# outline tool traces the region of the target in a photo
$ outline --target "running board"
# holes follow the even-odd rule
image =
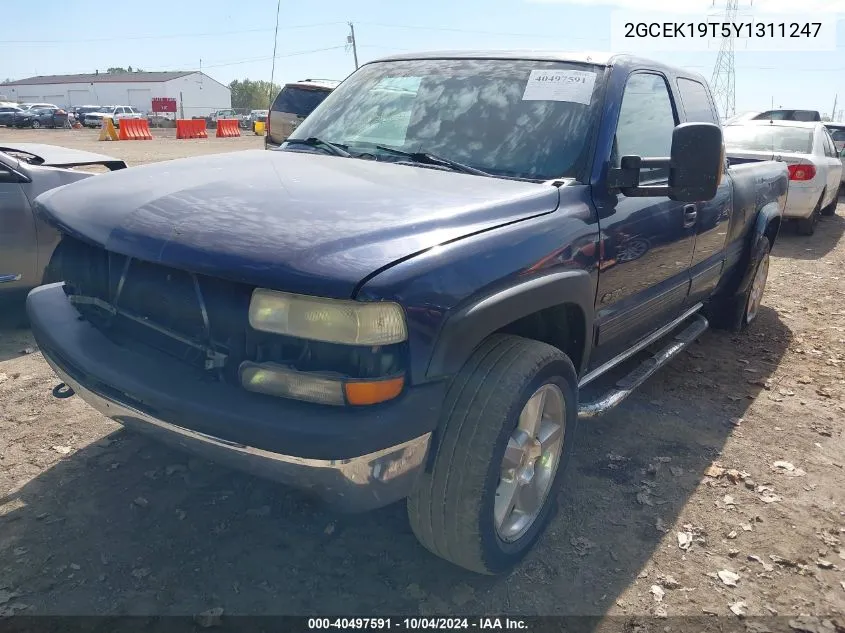
[[[694,316],[686,327],[672,338],[668,345],[646,360],[630,373],[618,381],[614,387],[600,398],[591,402],[581,403],[578,410],[579,418],[584,419],[599,417],[618,405],[645,381],[676,356],[696,339],[708,328],[709,324],[706,318],[700,314]]]

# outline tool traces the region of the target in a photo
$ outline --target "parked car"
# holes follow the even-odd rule
[[[22,110],[38,109],[45,108],[59,109],[58,105],[47,103],[24,103],[20,105]]]
[[[111,170],[126,168],[126,164],[121,160],[93,153],[44,144],[28,143],[6,143],[0,141],[0,250],[0,297],[8,297],[10,293],[26,291],[45,281],[56,279],[45,275],[45,270],[59,238],[59,232],[33,213],[31,201],[47,190],[96,175],[92,172],[78,171],[74,167],[101,165]]]
[[[86,113],[83,124],[88,127],[101,127],[106,119],[111,119],[116,127],[119,127],[121,119],[141,119],[145,118],[144,114],[131,106],[119,106],[107,106],[97,111]]]
[[[712,324],[742,330],[758,315],[787,194],[788,166],[771,160],[726,168],[717,110],[704,78],[689,71],[630,56],[486,52],[403,55],[365,64],[328,96],[276,151],[253,150],[158,163],[78,183],[40,195],[35,207],[64,234],[50,265],[63,282],[31,291],[26,306],[39,349],[66,386],[107,416],[168,443],[287,482],[347,511],[366,510],[406,498],[411,528],[427,549],[459,566],[487,574],[511,569],[531,549],[552,516],[564,468],[573,448],[578,418],[599,416],[621,401]],[[646,257],[619,257],[616,244],[633,232],[647,234],[652,248]]]
[[[0,126],[12,127],[14,124],[14,118],[16,113],[24,112],[21,108],[11,105],[0,106]]]
[[[206,122],[207,127],[211,129],[216,129],[218,119],[237,119],[240,125],[241,116],[233,109],[229,108],[227,109],[223,109],[217,110],[204,117],[193,117],[196,118],[204,118]]]
[[[825,122],[825,126],[830,134],[836,148],[837,153],[841,153],[845,148],[845,124],[841,123]]]
[[[69,112],[75,120],[81,124],[84,124],[85,116],[89,113],[101,112],[104,107],[97,105],[85,105],[81,106],[72,107]]]
[[[286,84],[277,96],[272,105],[268,117],[265,138],[265,148],[278,147],[309,114],[339,85],[340,81],[307,79],[302,81]]]
[[[843,167],[842,172],[839,191],[839,196],[845,195],[845,148],[840,153],[840,161]]]
[[[725,127],[725,143],[733,163],[761,161],[776,159],[787,163],[789,171],[789,190],[784,217],[797,220],[798,231],[805,235],[813,235],[820,215],[831,215],[835,213],[842,174],[842,164],[826,125],[816,122],[779,121],[759,121]]]
[[[803,121],[811,122],[814,121],[821,121],[821,115],[818,111],[812,110],[780,109],[774,109],[761,112],[746,112],[733,116],[725,122],[725,125],[734,125],[753,120],[772,120]]]
[[[68,113],[64,110],[56,108],[31,108],[14,113],[12,125],[19,128],[26,127],[36,128],[47,127],[53,128],[60,127],[64,127],[68,121]]]
[[[263,121],[266,126],[267,118],[269,115],[269,110],[252,110],[247,118],[247,127],[255,132],[255,124],[260,121]]]

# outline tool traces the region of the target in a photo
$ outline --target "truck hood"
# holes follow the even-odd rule
[[[468,235],[555,210],[560,199],[556,186],[474,176],[413,166],[300,152],[254,150],[156,163],[103,175],[41,194],[34,203],[37,210],[62,231],[127,256],[244,283],[294,292],[342,298],[352,296],[357,285],[367,276],[409,256]]]

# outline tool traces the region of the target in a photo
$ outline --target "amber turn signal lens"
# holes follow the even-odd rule
[[[385,380],[370,382],[352,382],[344,384],[347,402],[352,405],[370,405],[386,401],[397,397],[402,391],[404,384],[404,377],[399,377]]]

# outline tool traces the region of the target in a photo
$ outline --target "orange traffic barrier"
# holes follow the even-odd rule
[[[217,119],[217,126],[216,137],[240,137],[239,121],[236,119]]]
[[[176,121],[177,139],[184,139],[207,138],[206,123],[204,119],[177,119]]]
[[[149,127],[149,122],[145,119],[123,119],[119,121],[119,140],[152,140],[152,136]]]

